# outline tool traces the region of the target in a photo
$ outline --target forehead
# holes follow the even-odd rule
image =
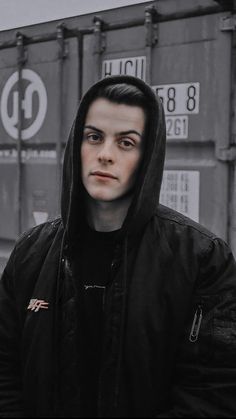
[[[123,103],[119,104],[103,98],[98,98],[91,103],[88,109],[87,114],[85,120],[85,124],[89,124],[96,125],[96,127],[102,129],[102,125],[107,126],[113,126],[114,128],[131,129],[137,129],[143,133],[145,121],[145,114],[143,109],[139,106],[128,105]]]

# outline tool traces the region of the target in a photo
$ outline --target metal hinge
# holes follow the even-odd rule
[[[100,16],[96,15],[95,15],[93,19],[94,27],[94,34],[95,38],[94,49],[94,53],[101,54],[105,51],[106,47],[106,36],[104,32],[103,31],[104,23],[105,23],[103,19]]]
[[[236,145],[232,145],[231,147],[227,148],[219,148],[217,151],[217,156],[218,160],[225,162],[232,162],[236,160]]]
[[[57,25],[57,39],[59,46],[59,57],[60,59],[64,59],[68,57],[68,55],[69,51],[67,42],[65,40],[65,34],[66,28],[63,22]]]
[[[24,42],[26,38],[26,37],[19,32],[17,32],[16,37],[17,41],[18,57],[18,64],[23,65],[27,62],[27,58],[28,58],[26,47],[25,48]]]
[[[145,17],[146,37],[146,46],[152,47],[153,46],[158,42],[158,27],[157,23],[153,23],[157,18],[158,17],[158,13],[155,7],[153,5],[151,6],[147,6],[145,9]]]
[[[235,31],[236,29],[236,15],[228,15],[230,16],[225,16],[221,18],[220,23],[220,30],[223,31]]]

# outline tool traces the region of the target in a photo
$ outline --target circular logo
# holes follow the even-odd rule
[[[29,69],[22,69],[22,79],[27,80],[28,84],[24,91],[21,107],[24,115],[24,119],[30,121],[29,127],[22,129],[22,140],[27,140],[34,136],[40,129],[44,121],[47,109],[47,94],[46,89],[41,79],[37,73]],[[8,134],[16,140],[18,137],[18,130],[17,126],[18,122],[18,110],[19,92],[13,88],[19,80],[19,72],[14,72],[7,81],[3,89],[2,94],[0,108],[2,122],[5,129]],[[37,96],[37,113],[33,112],[33,106],[35,93]],[[12,114],[9,116],[9,97],[12,101]]]

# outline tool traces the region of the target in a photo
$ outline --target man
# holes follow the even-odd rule
[[[18,241],[2,276],[0,292],[0,416],[61,417],[109,417],[235,417],[236,410],[236,265],[230,249],[223,241],[186,217],[158,204],[165,153],[165,127],[162,106],[150,87],[140,80],[129,76],[116,76],[103,79],[89,89],[82,100],[72,128],[65,152],[63,173],[61,218],[35,227]]]

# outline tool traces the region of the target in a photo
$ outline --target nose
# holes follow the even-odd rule
[[[106,140],[100,145],[100,146],[98,154],[98,158],[99,162],[104,163],[113,163],[114,161],[114,151],[112,143],[112,141]]]

